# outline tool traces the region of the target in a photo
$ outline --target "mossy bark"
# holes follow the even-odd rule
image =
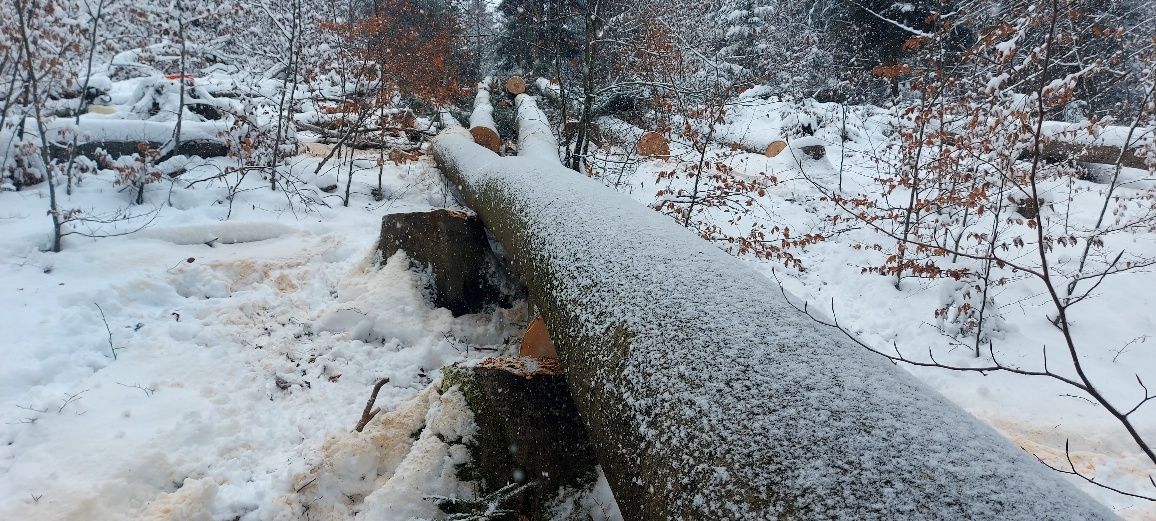
[[[571,399],[565,378],[561,374],[547,372],[529,373],[495,364],[473,367],[450,366],[444,370],[443,389],[458,386],[474,414],[479,433],[471,445],[472,463],[460,472],[463,478],[481,482],[483,495],[502,488],[508,484],[534,482],[534,486],[505,506],[521,513],[533,521],[550,519],[549,509],[560,493],[586,488],[596,479],[596,461],[583,424]]]

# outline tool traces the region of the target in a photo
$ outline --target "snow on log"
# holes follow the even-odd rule
[[[526,94],[519,94],[515,100],[517,118],[516,123],[518,134],[518,155],[548,162],[555,164],[560,164],[557,141],[552,131],[548,118],[539,108],[534,98]]]
[[[478,92],[474,103],[474,108],[470,118],[470,132],[476,142],[497,153],[501,145],[501,139],[496,129],[496,125],[493,119],[493,108],[491,103],[489,89],[486,83],[479,83],[477,88]]]
[[[1152,128],[1137,128],[1133,133],[1131,142],[1125,143],[1128,139],[1129,128],[1124,126],[1113,126],[1096,129],[1096,135],[1090,133],[1086,124],[1045,121],[1042,127],[1042,134],[1048,138],[1043,144],[1042,158],[1049,161],[1072,161],[1113,165],[1119,160],[1121,166],[1142,169],[1148,169],[1145,159],[1139,155],[1140,141],[1154,132]]]
[[[556,103],[560,102],[561,98],[560,85],[553,83],[549,79],[542,77],[538,77],[535,81],[535,85],[539,92],[540,92],[550,100]]]
[[[512,96],[517,96],[525,93],[527,89],[526,81],[520,76],[515,75],[508,78],[505,84],[505,90]]]
[[[461,124],[451,112],[449,109],[443,108],[438,111],[438,120],[440,123],[442,129],[455,128],[462,128]]]
[[[91,156],[100,148],[113,157],[135,154],[140,152],[139,145],[144,144],[152,148],[160,149],[172,140],[175,123],[140,120],[82,117],[79,124],[70,119],[57,119],[48,123],[48,130],[60,138],[55,140],[60,143],[70,143],[72,132],[78,136],[75,155]],[[197,122],[185,121],[182,125],[181,141],[174,153],[178,155],[209,157],[224,157],[230,152],[223,136],[228,128],[220,121]],[[55,158],[62,159],[70,156],[68,147],[53,144],[49,153]]]
[[[553,161],[522,157],[500,158],[458,133],[447,132],[433,139],[433,156],[514,262],[541,311],[556,346],[576,405],[626,520],[723,519],[1115,519],[1113,514],[996,433],[900,368],[820,326],[793,308],[766,277],[664,216]]]
[[[608,138],[610,142],[622,145],[629,147],[632,144],[637,144],[641,139],[645,131],[631,124],[611,116],[602,116],[595,119],[595,126],[598,132],[594,137],[603,137]]]

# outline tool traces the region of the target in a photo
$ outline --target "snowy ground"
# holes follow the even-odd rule
[[[0,329],[5,335],[0,379],[0,519],[339,519],[356,510],[376,511],[380,520],[435,516],[436,508],[424,495],[471,495],[455,477],[451,461],[461,461],[463,446],[446,444],[437,436],[466,426],[421,427],[463,421],[460,404],[429,390],[443,365],[505,346],[525,319],[522,307],[494,315],[451,316],[447,309],[430,309],[406,260],[397,256],[380,270],[373,252],[383,213],[440,207],[447,202],[440,181],[425,162],[386,166],[385,183],[391,198],[375,203],[367,196],[370,184],[354,184],[355,206],[347,209],[332,195],[317,212],[290,211],[282,194],[269,191],[254,175],[252,191],[242,192],[230,220],[224,221],[223,185],[182,186],[219,170],[195,167],[170,187],[166,181],[149,185],[145,209],[160,212],[146,231],[128,236],[96,239],[68,236],[63,253],[41,253],[48,229],[44,187],[0,194]],[[117,193],[111,175],[91,177],[62,205],[106,212],[129,205],[131,193]],[[360,435],[350,435],[375,381],[390,377],[377,402],[387,413]],[[296,158],[302,168],[316,164],[316,157]]]

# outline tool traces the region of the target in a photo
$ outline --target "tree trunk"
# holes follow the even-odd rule
[[[460,189],[461,195],[511,256],[552,334],[576,405],[626,520],[708,519],[1039,519],[1052,517],[1112,520],[1114,515],[903,370],[853,344],[792,308],[766,277],[663,216],[571,170],[532,159],[499,157],[479,146],[463,130],[448,130],[433,141],[433,154],[442,170]]]

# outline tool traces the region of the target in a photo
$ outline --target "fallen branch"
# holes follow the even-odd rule
[[[374,408],[374,405],[381,388],[391,380],[388,378],[382,378],[374,387],[365,407],[358,423],[355,428],[355,432],[362,432],[365,426],[380,412],[380,408]]]

